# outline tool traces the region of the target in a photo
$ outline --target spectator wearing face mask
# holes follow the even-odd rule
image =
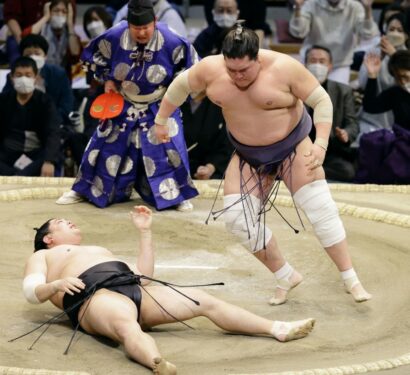
[[[18,46],[23,36],[22,34],[23,30],[32,25],[42,18],[44,6],[50,0],[5,0],[3,10],[5,22],[6,22],[11,35],[7,38],[6,47],[10,64],[20,55]],[[72,0],[72,4],[75,11],[76,1]]]
[[[332,69],[332,56],[330,51],[325,47],[315,45],[311,47],[306,53],[305,62],[306,67],[318,80],[329,95],[334,108],[333,115],[332,129],[330,134],[328,147],[325,160],[323,165],[327,179],[346,182],[351,182],[355,175],[355,150],[351,149],[350,145],[355,140],[358,133],[358,120],[356,114],[352,89],[350,86],[328,79],[330,73]],[[313,127],[310,136],[313,140],[316,138],[315,130]]]
[[[0,94],[0,175],[47,176],[54,176],[55,166],[60,161],[60,141],[58,117],[54,104],[47,95],[35,89],[35,82],[38,72],[36,64],[33,59],[26,57],[20,57],[12,64],[11,75],[15,90]]]
[[[361,2],[354,0],[312,0],[308,1],[302,0],[295,0],[292,14],[289,25],[289,32],[295,37],[300,38],[304,38],[301,54],[304,55],[306,50],[313,45],[319,44],[332,50],[333,60],[333,70],[330,75],[330,79],[348,84],[350,77],[350,66],[353,61],[353,56],[356,43],[359,38],[369,39],[378,34],[377,24],[374,22],[372,14],[372,4],[373,0],[361,0]]]
[[[36,78],[35,87],[38,90],[47,93],[54,103],[57,109],[63,124],[70,124],[69,115],[72,110],[73,112],[74,98],[70,82],[64,69],[56,65],[46,63],[48,48],[48,44],[44,37],[40,35],[30,34],[22,39],[19,47],[22,56],[31,57],[36,63],[39,73]],[[3,92],[13,90],[13,83],[9,74]]]
[[[88,8],[84,14],[83,19],[83,27],[86,34],[88,38],[92,39],[100,35],[108,29],[113,26],[113,21],[111,15],[106,11],[104,7],[100,6],[93,6]]]
[[[378,54],[370,53],[365,57],[365,62],[368,73],[368,77],[363,102],[364,110],[370,113],[379,113],[392,110],[394,119],[392,130],[382,129],[363,135],[360,140],[359,155],[359,168],[356,178],[357,182],[364,183],[397,184],[410,184],[410,58],[410,50],[399,50],[392,55],[389,61],[388,68],[396,83],[377,95],[377,77],[381,70],[382,62]]]
[[[386,22],[385,34],[380,38],[380,45],[377,52],[381,55],[381,65],[380,70],[377,75],[376,84],[376,94],[380,93],[395,84],[395,79],[390,72],[388,67],[391,56],[398,50],[407,50],[406,43],[409,37],[409,31],[406,25],[405,16],[400,13],[392,15]],[[393,121],[393,113],[389,111],[384,113],[372,114],[367,112],[362,108],[359,113],[359,117],[360,135],[380,129],[391,129]],[[367,66],[364,62],[360,68],[359,77],[359,85],[361,89],[365,89],[368,79],[368,73]],[[368,53],[374,54],[376,52],[371,50]]]
[[[206,56],[220,53],[222,42],[229,29],[234,25],[238,18],[239,14],[238,5],[236,0],[216,0],[212,12],[213,18],[213,22],[197,36],[193,44],[200,57],[206,57]]]
[[[34,34],[39,34],[45,37],[49,44],[49,48],[46,62],[53,64],[58,65],[66,69],[71,78],[71,65],[75,64],[79,61],[79,57],[81,52],[81,42],[74,30],[74,17],[73,8],[70,0],[51,0],[51,2],[45,4],[43,16],[40,20],[23,31],[23,35]]]
[[[157,21],[167,24],[169,28],[176,32],[179,35],[186,38],[187,36],[187,30],[183,19],[181,15],[177,10],[171,3],[166,0],[151,0],[152,4],[154,7],[154,11]],[[115,25],[127,18],[128,8],[128,4],[126,4],[118,11],[114,20],[114,25]]]

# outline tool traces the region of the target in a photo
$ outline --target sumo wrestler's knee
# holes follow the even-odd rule
[[[301,208],[305,213],[313,227],[316,234],[323,247],[327,248],[341,242],[346,236],[345,230],[342,222],[339,216],[338,208],[331,196],[329,188],[326,180],[317,180],[302,187],[294,194],[293,198],[297,206]]]
[[[232,194],[224,197],[224,205],[225,211],[223,215],[225,223],[226,229],[236,237],[242,245],[246,247],[249,252],[254,253],[263,249],[272,237],[272,232],[261,222],[259,213],[260,211],[260,201],[258,198],[251,195],[243,199],[240,194]]]

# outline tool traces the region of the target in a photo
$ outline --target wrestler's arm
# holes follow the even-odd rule
[[[175,78],[168,88],[163,98],[155,119],[155,131],[157,138],[162,140],[168,136],[168,130],[167,121],[174,111],[185,102],[189,94],[202,92],[206,90],[206,79],[209,62],[207,58],[205,58],[182,73]]]
[[[151,224],[152,226],[152,212],[147,206],[134,206],[134,210],[129,213],[135,226],[139,231],[139,252],[136,263],[136,268],[131,266],[131,269],[138,274],[141,274],[150,277],[152,277],[154,273],[154,251],[152,241]],[[141,284],[145,285],[150,282],[143,280]]]
[[[316,138],[311,153],[314,156],[323,164],[330,134],[332,126],[333,116],[333,107],[330,97],[317,80],[301,63],[290,57],[286,56],[289,61],[285,64],[290,81],[290,89],[293,94],[314,110],[313,121],[316,131]]]
[[[61,291],[72,295],[76,292],[80,292],[85,286],[80,279],[73,277],[68,277],[50,282],[46,283],[47,275],[46,250],[40,250],[32,255],[26,264],[24,275],[23,288],[24,295],[29,302],[34,304],[38,303],[42,303],[48,300],[58,292]]]

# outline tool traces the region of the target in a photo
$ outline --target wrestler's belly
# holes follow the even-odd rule
[[[298,124],[302,116],[303,109],[303,105],[273,110],[254,109],[253,111],[230,111],[224,110],[224,115],[228,129],[235,139],[241,143],[252,146],[261,146],[270,145],[286,138]]]

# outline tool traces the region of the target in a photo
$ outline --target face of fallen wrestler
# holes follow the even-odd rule
[[[79,228],[75,224],[68,220],[64,219],[52,219],[50,223],[49,229],[50,231],[49,235],[52,241],[51,245],[56,246],[62,244],[66,244],[79,245],[81,241],[81,232]]]
[[[129,24],[129,28],[131,39],[135,42],[142,44],[146,44],[150,41],[153,36],[154,35],[156,22],[154,21],[150,23],[145,25],[140,26],[136,26],[131,24]]]
[[[245,89],[249,86],[255,81],[260,70],[260,64],[258,60],[250,60],[248,56],[242,58],[225,58],[225,63],[228,75],[236,86],[241,89]]]

